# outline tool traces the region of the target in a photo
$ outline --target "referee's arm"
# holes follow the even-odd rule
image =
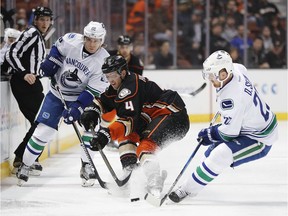
[[[16,72],[20,76],[23,78],[27,74],[31,73],[36,75],[39,70],[41,62],[44,58],[45,54],[45,45],[41,37],[42,37],[39,33],[35,28],[30,28],[19,36],[19,40],[12,44],[10,50],[6,54],[6,59],[11,66]],[[23,64],[25,61],[25,67]]]

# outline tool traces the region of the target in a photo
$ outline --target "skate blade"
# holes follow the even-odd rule
[[[151,189],[149,192],[149,194],[150,194],[156,198],[160,199],[161,195],[161,194],[160,190],[155,189]]]
[[[82,179],[82,187],[90,187],[94,186],[95,182],[95,179],[91,179],[87,180],[86,179]]]
[[[41,171],[32,169],[32,170],[29,171],[29,175],[32,176],[40,176],[41,175]]]
[[[156,207],[160,207],[164,201],[166,199],[164,198],[161,199],[159,195],[159,197],[157,196],[155,196],[149,193],[147,193],[144,198],[147,202]]]
[[[20,179],[18,179],[17,184],[20,188],[25,182],[24,180]]]
[[[42,171],[33,169],[29,171],[29,176],[40,176]],[[11,171],[11,175],[16,176],[16,174],[18,170],[18,168],[13,168]]]

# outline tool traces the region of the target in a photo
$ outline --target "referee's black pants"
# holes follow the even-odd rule
[[[34,121],[39,110],[44,97],[43,91],[43,87],[41,82],[38,77],[33,85],[31,85],[27,82],[21,77],[20,77],[16,74],[12,75],[10,82],[12,92],[17,102],[21,112],[30,123],[30,128],[26,134],[22,141],[14,152],[17,158],[18,157],[22,159],[26,146],[29,140],[33,134],[36,128],[37,124],[35,121]]]

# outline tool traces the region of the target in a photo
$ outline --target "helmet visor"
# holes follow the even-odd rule
[[[202,72],[202,76],[204,80],[209,81],[217,80],[220,81],[219,78],[219,76],[214,73],[208,73],[204,72],[204,69]]]

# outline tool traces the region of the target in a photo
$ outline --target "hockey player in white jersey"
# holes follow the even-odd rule
[[[221,124],[215,125],[201,130],[198,135],[198,140],[202,138],[202,145],[209,146],[205,153],[206,158],[199,165],[188,179],[176,190],[169,195],[170,199],[177,203],[188,196],[192,197],[198,194],[203,188],[220,174],[225,168],[234,167],[265,157],[270,150],[273,143],[277,140],[278,132],[276,116],[271,110],[269,106],[264,102],[248,77],[246,68],[240,64],[232,63],[232,59],[227,52],[221,50],[213,53],[207,58],[203,64],[203,78],[210,81],[216,89],[217,93],[218,110],[221,115]]]
[[[63,117],[66,124],[71,124],[79,119],[84,108],[90,104],[95,97],[99,97],[101,93],[105,91],[109,84],[103,74],[101,68],[105,58],[109,56],[108,52],[102,47],[105,39],[106,31],[104,24],[91,21],[84,29],[84,35],[76,33],[68,33],[58,39],[52,47],[49,54],[41,65],[43,76],[52,78],[50,90],[45,97],[44,101],[36,119],[38,123],[37,127],[27,145],[23,158],[23,162],[16,175],[19,180],[20,186],[24,181],[28,181],[29,171],[30,167],[49,141],[53,138],[57,130],[61,117]],[[81,155],[82,163],[82,167],[80,173],[80,177],[86,180],[95,179],[96,177],[86,157],[84,151]],[[64,109],[64,106],[60,99],[60,96],[55,87],[57,83],[67,104],[68,110]]]

